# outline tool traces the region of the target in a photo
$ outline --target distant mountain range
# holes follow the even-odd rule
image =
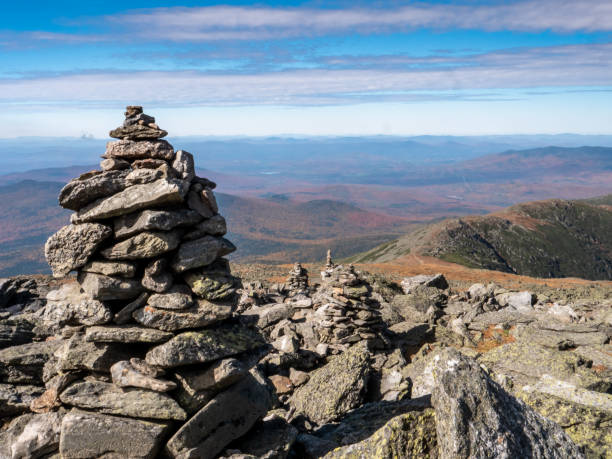
[[[493,214],[450,219],[418,229],[398,239],[351,258],[352,261],[377,263],[397,260],[409,254],[435,257],[471,268],[479,268],[543,278],[566,277],[577,277],[594,280],[612,280],[612,195],[580,201],[554,200],[540,201],[517,205]]]

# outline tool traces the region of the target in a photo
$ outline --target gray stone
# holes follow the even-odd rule
[[[197,224],[192,230],[183,236],[183,240],[192,240],[200,238],[207,235],[216,236],[222,236],[226,234],[227,230],[226,219],[220,215],[216,215],[206,219]]]
[[[250,430],[257,420],[264,416],[270,407],[272,402],[271,395],[261,375],[253,371],[250,375],[217,396],[205,406],[188,421],[178,431],[167,443],[167,450],[173,457],[211,459],[215,457],[233,440],[240,437]]]
[[[35,342],[11,347],[0,350],[0,381],[11,383],[42,383],[43,369],[46,362],[52,358],[55,352],[64,343],[60,340],[49,340],[51,341]]]
[[[143,292],[135,300],[131,302],[119,311],[115,315],[113,319],[115,323],[120,324],[124,324],[131,321],[133,312],[139,308],[145,305],[150,293]]]
[[[552,324],[533,323],[528,326],[517,327],[510,332],[513,337],[518,341],[536,344],[548,347],[557,348],[563,350],[564,346],[571,347],[579,346],[600,345],[608,342],[608,335],[594,327],[586,327],[581,324],[570,324],[560,327],[556,327]]]
[[[156,257],[174,249],[178,246],[180,239],[179,234],[175,232],[144,232],[135,235],[126,240],[119,242],[108,248],[101,251],[101,255],[107,259],[118,260],[133,260]]]
[[[167,160],[172,160],[175,155],[173,148],[167,141],[161,140],[136,141],[128,140],[121,140],[117,141],[111,141],[107,143],[106,151],[104,156],[108,158],[135,159],[149,158]]]
[[[211,303],[205,300],[198,300],[198,304],[191,308],[179,311],[160,309],[149,306],[136,310],[133,314],[133,318],[139,323],[145,326],[167,331],[175,331],[184,329],[204,327],[221,321],[230,317],[232,311],[232,307],[228,305],[219,305]]]
[[[294,314],[294,309],[291,303],[279,303],[277,304],[273,304],[256,307],[254,307],[242,313],[241,318],[247,323],[255,325],[260,328],[266,328],[284,319],[290,318]]]
[[[168,178],[167,172],[161,169],[163,168],[154,169],[150,169],[143,168],[132,170],[126,177],[126,182],[128,186],[150,183],[163,178]]]
[[[106,239],[112,235],[112,230],[108,227],[104,225],[92,223],[86,223],[77,225],[69,225],[65,226],[47,240],[45,247],[45,256],[52,269],[54,277],[62,277],[66,275],[71,271],[85,265],[89,259]]]
[[[81,270],[83,271],[106,275],[107,276],[114,276],[130,278],[134,277],[136,270],[134,263],[115,261],[117,262],[103,261],[89,261]]]
[[[173,337],[172,333],[154,329],[135,326],[126,325],[124,326],[99,326],[89,327],[86,331],[85,336],[85,340],[90,342],[123,343],[161,343],[166,341]]]
[[[153,261],[146,266],[144,271],[144,275],[142,279],[142,286],[149,290],[159,293],[162,293],[170,289],[174,281],[173,276],[165,270],[167,263],[166,259],[160,259]]]
[[[60,437],[60,427],[64,413],[56,412],[37,414],[31,417],[21,432],[12,439],[11,450],[11,458],[36,458],[44,456],[57,450],[59,445]]]
[[[114,138],[126,140],[143,140],[158,139],[166,136],[167,132],[161,129],[145,125],[136,124],[132,124],[127,126],[122,126],[110,131],[109,136]]]
[[[121,361],[114,364],[110,370],[112,378],[114,384],[120,387],[134,387],[147,389],[159,392],[166,392],[175,389],[177,386],[175,382],[158,379],[145,374],[140,373],[129,361]]]
[[[180,209],[176,210],[145,210],[141,212],[127,215],[115,219],[114,224],[115,237],[122,238],[132,236],[140,232],[156,230],[168,231],[177,227],[194,225],[200,221],[202,217],[194,211],[187,209]]]
[[[239,450],[242,454],[246,454],[263,459],[283,459],[289,456],[290,450],[298,435],[298,430],[281,417],[274,416],[269,419],[265,419],[256,423],[248,433],[230,444],[227,450]]]
[[[437,274],[435,275],[420,275],[407,278],[404,278],[401,283],[402,288],[405,294],[410,294],[416,287],[420,286],[435,287],[443,290],[449,287],[448,283],[443,274]]]
[[[231,242],[224,238],[210,236],[206,236],[199,239],[182,243],[178,251],[171,264],[173,270],[180,273],[191,269],[210,265],[216,259],[233,252],[237,249]]]
[[[175,157],[171,167],[175,170],[179,177],[186,181],[191,182],[195,176],[195,168],[193,155],[183,150],[178,150]]]
[[[182,408],[170,397],[158,392],[133,388],[122,389],[113,384],[97,381],[86,381],[73,384],[60,394],[62,403],[80,408],[97,410],[102,413],[129,416],[127,417],[169,420],[185,420],[186,415]]]
[[[260,335],[251,329],[237,326],[223,327],[181,333],[169,341],[150,350],[145,357],[147,363],[165,368],[170,368],[193,364],[206,363],[234,355],[259,347],[265,343]]]
[[[100,166],[103,171],[116,171],[128,169],[130,168],[130,163],[124,160],[112,158],[108,158],[100,162]]]
[[[112,313],[108,307],[101,302],[92,298],[87,294],[81,291],[79,284],[76,282],[70,282],[62,285],[59,289],[51,290],[47,295],[47,303],[40,312],[40,316],[44,325],[49,327],[80,324],[89,326],[94,325],[99,325],[107,323],[112,319]]]
[[[45,389],[43,387],[28,385],[22,385],[0,384],[0,418],[12,416],[28,411],[31,403],[37,398],[41,396]]]
[[[520,292],[504,293],[496,296],[497,302],[503,307],[508,307],[519,312],[528,313],[533,311],[533,305],[535,301],[535,298],[531,292],[525,291]]]
[[[558,425],[545,418],[506,392],[484,372],[476,361],[465,356],[451,348],[447,348],[436,354],[434,360],[433,375],[435,383],[432,395],[432,403],[436,413],[436,424],[440,457],[466,458],[473,457],[493,457],[508,458],[521,457],[544,458],[581,458],[585,456]]]
[[[81,459],[97,457],[134,458],[151,458],[155,457],[170,426],[166,423],[152,422],[94,413],[73,409],[64,418],[61,425],[60,454],[62,458],[71,459]]]
[[[208,202],[203,197],[202,191],[196,191],[192,188],[188,193],[186,199],[187,204],[189,208],[195,211],[199,214],[204,218],[209,218],[215,215],[215,213],[212,209]]]
[[[324,366],[310,373],[310,379],[306,384],[296,389],[289,402],[291,406],[295,407],[297,413],[303,414],[311,421],[320,425],[338,419],[361,404],[364,399],[364,391],[370,369],[369,362],[369,352],[365,343],[358,343],[342,354],[335,356]]]
[[[84,370],[103,372],[109,372],[111,365],[117,361],[126,359],[128,350],[124,346],[117,344],[104,344],[85,341],[84,337],[80,335],[73,335],[71,338],[64,342],[62,346],[57,349],[55,356],[58,360],[56,366],[57,371]]]
[[[139,185],[135,185],[113,195],[108,197],[97,200],[79,210],[75,217],[75,221],[85,222],[116,217],[127,214],[146,208],[156,206],[178,204],[182,202],[186,192],[186,187],[185,183],[179,180],[170,180],[162,179],[151,183]]]
[[[184,286],[176,286],[165,293],[160,294],[156,293],[151,295],[148,300],[147,305],[155,308],[173,310],[183,310],[192,306],[194,302],[192,296],[188,287]]]
[[[126,188],[125,178],[129,172],[125,171],[114,171],[114,170],[90,175],[86,175],[70,181],[60,192],[59,198],[59,202],[62,207],[76,211],[95,200],[99,198],[110,196],[122,191]],[[106,164],[107,167],[111,167],[111,164]]]
[[[18,324],[0,324],[0,349],[11,346],[24,344],[32,342],[35,335],[31,325],[16,323]]]
[[[210,265],[197,270],[185,272],[183,278],[194,293],[200,297],[210,301],[223,301],[233,296],[240,285],[240,279],[232,276],[228,261],[225,259],[217,259]]]
[[[91,298],[102,301],[113,300],[122,300],[134,298],[142,292],[142,288],[141,284],[138,280],[112,277],[93,273],[81,272],[77,278],[81,287]]]

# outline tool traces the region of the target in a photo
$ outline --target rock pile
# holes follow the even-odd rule
[[[62,206],[76,211],[69,224],[48,239],[44,252],[56,278],[77,271],[77,282],[67,280],[47,294],[47,304],[37,313],[49,339],[0,350],[0,381],[0,390],[14,394],[6,406],[0,406],[0,417],[27,411],[37,412],[26,420],[18,417],[6,431],[12,453],[8,457],[39,457],[40,450],[27,436],[34,427],[49,434],[38,441],[46,451],[58,449],[61,457],[152,457],[162,450],[171,457],[215,457],[229,442],[245,433],[267,412],[272,398],[264,379],[254,368],[248,351],[265,344],[259,334],[231,321],[240,280],[231,275],[228,261],[222,257],[236,249],[225,237],[226,223],[219,213],[213,192],[214,182],[196,176],[192,154],[177,150],[161,138],[166,135],[140,107],[129,106],[124,124],[110,133],[120,140],[109,142],[100,169],[83,175],[65,185],[58,199]],[[31,456],[15,453],[24,450]]]

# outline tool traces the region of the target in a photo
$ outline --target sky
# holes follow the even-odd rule
[[[174,136],[187,135],[457,135],[562,133],[612,134],[612,0],[595,0],[333,1],[194,2],[91,0],[34,1],[5,3],[0,18],[0,137],[37,136],[107,136],[107,131],[121,123],[125,105],[140,105]]]

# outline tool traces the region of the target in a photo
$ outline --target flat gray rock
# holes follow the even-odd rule
[[[41,396],[45,390],[45,387],[27,385],[0,384],[0,418],[5,417],[12,416],[29,411],[29,408],[32,401]]]
[[[209,301],[222,301],[227,299],[235,294],[237,289],[240,285],[240,279],[232,276],[228,261],[225,259],[221,258],[216,260],[210,265],[196,270],[188,271],[183,274],[183,278],[189,286],[194,294]]]
[[[241,381],[218,395],[205,406],[188,421],[178,431],[167,443],[167,450],[174,457],[213,459],[233,440],[242,436],[254,425],[256,421],[264,416],[272,404],[271,396],[262,376],[254,372]]]
[[[162,179],[151,183],[131,186],[127,189],[108,197],[97,200],[79,210],[75,218],[76,221],[84,222],[104,219],[121,216],[146,208],[155,206],[177,204],[182,203],[186,192],[186,184],[179,180],[170,180]]]
[[[191,269],[209,265],[218,258],[233,252],[237,249],[231,242],[224,238],[210,236],[206,236],[199,239],[182,243],[171,264],[173,270],[180,273]]]
[[[248,323],[255,325],[260,328],[266,328],[284,319],[290,318],[294,312],[294,308],[291,303],[276,303],[278,304],[273,304],[256,307],[254,307],[242,313],[241,318]]]
[[[110,196],[122,191],[126,188],[125,178],[129,172],[125,171],[113,170],[94,174],[87,174],[71,181],[60,191],[59,202],[62,207],[76,211],[95,200],[99,198]],[[107,164],[108,167],[116,167],[115,163],[114,165]],[[126,166],[129,167],[129,162]]]
[[[115,237],[120,238],[125,238],[144,231],[168,231],[181,226],[192,226],[199,222],[202,218],[199,214],[194,211],[186,209],[171,210],[148,210],[123,216],[115,219],[114,224]]]
[[[99,325],[107,323],[112,319],[112,312],[105,304],[92,298],[80,289],[80,285],[76,282],[70,282],[64,284],[58,289],[51,290],[47,295],[47,303],[40,312],[41,319],[44,325],[50,327],[60,327],[67,324],[74,325]]]
[[[195,170],[194,159],[192,154],[183,150],[178,150],[176,154],[175,158],[172,164],[172,168],[176,171],[177,175],[186,181],[190,182],[194,179],[195,175]]]
[[[85,340],[90,342],[123,343],[161,343],[166,341],[173,337],[172,333],[162,331],[155,329],[129,325],[122,326],[95,326],[87,328],[85,335]]]
[[[103,242],[112,235],[112,230],[107,226],[95,223],[86,223],[77,225],[68,225],[63,227],[48,239],[45,245],[45,256],[53,272],[54,277],[64,277],[71,271],[85,265],[89,259]]]
[[[81,287],[91,298],[102,301],[113,300],[120,300],[131,299],[139,295],[143,289],[139,280],[112,277],[94,273],[80,272],[77,278]]]
[[[115,344],[96,343],[85,341],[84,337],[80,335],[74,335],[62,344],[55,353],[57,360],[56,368],[58,371],[85,370],[100,372],[108,372],[112,364],[120,360],[126,359],[128,350],[123,345]]]
[[[136,271],[136,267],[133,263],[118,261],[91,261],[80,269],[83,271],[106,275],[107,276],[113,276],[129,278],[134,278]]]
[[[112,378],[114,384],[120,387],[134,387],[152,390],[158,392],[166,392],[174,389],[177,387],[176,382],[159,379],[149,375],[141,373],[130,361],[121,361],[114,364],[110,370]]]
[[[175,232],[144,232],[135,235],[124,241],[119,242],[108,248],[101,251],[101,255],[107,259],[116,260],[135,260],[149,258],[153,258],[175,249],[180,242],[179,234]]]
[[[192,296],[188,287],[180,288],[182,286],[178,286],[165,293],[156,293],[151,295],[148,300],[147,305],[155,308],[173,310],[183,310],[192,306],[194,302]]]
[[[64,418],[61,424],[61,436],[59,450],[62,458],[71,459],[91,458],[95,457],[148,458],[156,457],[170,425],[166,423],[153,422],[89,412],[73,409]]]
[[[232,311],[232,307],[227,305],[219,305],[211,303],[205,300],[198,300],[198,305],[183,311],[160,309],[149,306],[136,310],[133,314],[133,318],[139,323],[145,326],[167,331],[175,331],[184,329],[204,327],[221,321],[230,317]]]
[[[165,343],[150,350],[145,357],[147,363],[165,368],[170,368],[193,364],[212,362],[219,359],[235,355],[260,346],[264,344],[263,338],[252,329],[236,326],[181,333]]]
[[[222,236],[226,234],[227,230],[226,219],[220,215],[216,215],[202,221],[193,227],[188,233],[183,236],[183,240],[194,240],[208,235],[213,236]]]
[[[147,140],[141,141],[123,140],[111,141],[107,143],[105,157],[110,158],[131,159],[154,158],[152,159],[172,160],[175,154],[172,145],[164,140]]]
[[[49,340],[51,341],[36,342],[10,347],[0,350],[0,381],[11,383],[42,383],[43,371],[44,366],[53,356],[56,350],[63,344],[63,340]]]
[[[525,404],[506,392],[484,372],[476,361],[465,356],[451,348],[446,348],[435,355],[433,369],[434,386],[432,396],[432,404],[436,413],[436,427],[438,435],[438,445],[441,457],[465,458],[486,457],[513,458],[518,457],[543,458],[584,458],[583,453],[557,424],[543,417]]]
[[[154,391],[131,388],[123,389],[111,384],[98,381],[86,381],[73,384],[61,393],[60,398],[62,403],[80,408],[96,410],[102,413],[120,415],[137,418],[169,420],[185,420],[186,415],[182,408],[171,398],[164,394]]]
[[[164,130],[145,125],[135,124],[127,126],[122,126],[110,131],[109,136],[115,138],[127,140],[145,140],[158,139],[166,136],[167,132]]]

